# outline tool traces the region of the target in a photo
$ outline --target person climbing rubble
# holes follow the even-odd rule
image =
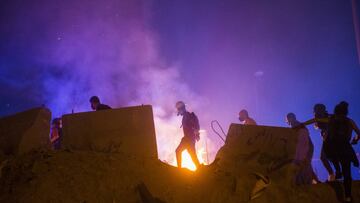
[[[200,163],[197,156],[195,146],[196,141],[200,141],[200,136],[199,129],[200,131],[199,121],[197,117],[193,112],[191,113],[186,110],[186,107],[184,102],[180,101],[176,103],[177,114],[179,117],[179,115],[183,116],[182,121],[182,126],[184,135],[180,143],[176,149],[176,153],[177,165],[180,169],[181,168],[182,160],[182,151],[187,150],[190,155],[191,158],[197,169],[200,165]]]
[[[61,148],[62,130],[62,125],[61,118],[55,118],[52,120],[52,124],[50,136],[50,141],[53,149],[55,150],[59,150]]]
[[[298,130],[298,138],[295,156],[294,159],[294,164],[299,166],[299,170],[295,178],[295,183],[299,185],[302,184],[317,184],[319,181],[313,169],[311,161],[313,156],[314,146],[312,141],[309,135],[309,131],[306,127],[301,125],[301,122],[298,121],[294,113],[287,113],[286,120],[287,124],[293,128],[301,126]]]
[[[330,160],[334,162],[340,162],[341,166],[342,172],[344,179],[343,183],[345,195],[345,202],[352,202],[352,198],[351,191],[352,188],[351,165],[352,162],[355,167],[359,167],[359,162],[355,152],[351,144],[357,144],[360,138],[360,131],[355,122],[351,119],[347,117],[348,113],[348,103],[344,101],[335,106],[334,114],[329,117],[321,119],[317,119],[315,118],[313,122],[319,122],[328,123],[328,143],[324,149]],[[352,133],[354,130],[357,135],[352,139]]]
[[[315,104],[313,108],[314,118],[304,122],[304,125],[308,125],[314,123],[315,130],[316,129],[320,129],[320,133],[323,141],[322,144],[321,148],[320,159],[323,165],[327,171],[328,173],[328,177],[327,181],[332,182],[330,181],[334,181],[337,179],[341,179],[342,175],[341,171],[340,164],[339,162],[335,161],[330,162],[328,155],[325,151],[326,146],[327,148],[328,142],[328,133],[329,127],[327,122],[323,122],[320,120],[324,119],[328,119],[332,116],[327,112],[326,107],[324,104],[318,103],[319,104]],[[335,174],[332,168],[331,163],[332,163],[336,171]]]
[[[90,99],[91,108],[96,111],[111,109],[111,107],[105,104],[102,104],[100,101],[99,97],[97,96],[92,96]]]
[[[239,114],[239,118],[240,122],[244,125],[257,125],[257,124],[254,119],[250,118],[247,110],[244,109],[240,111]]]

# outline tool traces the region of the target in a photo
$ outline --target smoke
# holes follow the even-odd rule
[[[67,113],[89,111],[89,98],[94,95],[99,96],[101,101],[115,108],[131,105],[149,104],[153,105],[159,155],[159,158],[171,164],[175,164],[175,150],[182,136],[181,119],[175,115],[175,101],[182,100],[189,103],[188,109],[197,113],[202,123],[207,122],[207,115],[200,112],[199,107],[205,108],[207,101],[202,96],[196,93],[183,81],[179,71],[181,67],[180,63],[169,63],[161,54],[156,32],[148,25],[151,18],[151,5],[142,1],[99,1],[84,1],[39,1],[31,16],[31,21],[23,16],[15,16],[32,24],[41,24],[38,36],[32,27],[24,29],[24,33],[32,38],[34,50],[31,58],[42,75],[36,83],[40,83],[42,87],[41,99],[51,110],[55,118]],[[201,149],[200,159],[205,160],[204,150],[208,149],[213,157],[215,146],[207,137],[206,132],[202,132],[202,141],[198,143],[197,149]]]
[[[97,94],[103,102],[113,107],[144,104],[153,104],[160,159],[173,163],[174,151],[181,137],[180,118],[175,115],[174,102],[184,99],[190,111],[194,111],[199,117],[201,126],[207,130],[212,119],[218,119],[226,131],[228,123],[237,122],[237,112],[245,107],[254,119],[261,125],[285,126],[284,117],[288,112],[295,112],[301,121],[311,118],[313,103],[325,103],[329,109],[340,101],[347,100],[351,105],[351,117],[358,122],[360,113],[359,102],[359,71],[356,52],[354,29],[349,1],[330,1],[326,6],[309,0],[293,2],[282,0],[275,4],[253,1],[210,1],[205,4],[191,1],[99,0],[34,0],[30,1],[16,0],[0,0],[0,114],[5,115],[43,104],[47,105],[56,117],[73,111],[78,112],[91,110],[87,99]],[[208,130],[197,146],[200,150],[206,145],[204,137],[209,136],[208,148],[212,159],[221,141],[215,135],[211,143],[211,134]],[[320,146],[322,142],[317,132],[310,128],[314,144]],[[265,73],[261,79],[253,76],[259,69]],[[319,157],[320,148],[315,147],[315,157]],[[327,175],[319,162],[323,176]]]

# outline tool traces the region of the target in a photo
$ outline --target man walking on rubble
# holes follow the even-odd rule
[[[182,121],[182,126],[184,134],[184,137],[182,138],[180,143],[176,150],[177,167],[181,168],[182,158],[182,151],[187,150],[190,155],[193,162],[197,168],[201,165],[197,157],[195,146],[196,141],[200,141],[200,135],[199,131],[200,129],[199,122],[197,117],[193,112],[191,113],[186,110],[185,103],[181,101],[180,101],[176,103],[176,107],[178,114],[179,115],[183,116]]]
[[[314,146],[311,140],[308,129],[300,124],[302,123],[298,121],[294,113],[288,113],[286,117],[286,121],[288,125],[289,125],[293,128],[298,128],[298,136],[296,150],[294,160],[295,165],[299,166],[299,170],[295,178],[295,183],[299,185],[304,184],[313,184],[320,183],[313,169],[311,161],[313,156]]]

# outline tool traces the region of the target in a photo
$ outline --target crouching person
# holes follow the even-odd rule
[[[62,131],[62,127],[61,118],[55,118],[54,120],[53,118],[52,125],[50,135],[50,141],[53,149],[55,150],[59,150],[61,147]]]

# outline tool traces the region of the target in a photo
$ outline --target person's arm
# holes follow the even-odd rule
[[[357,134],[354,139],[356,143],[357,143],[360,138],[360,131],[358,127],[355,122],[351,119],[350,120],[350,121],[352,128],[355,132]]]
[[[304,126],[312,124],[316,122],[316,119],[314,118],[309,120],[308,120],[302,123],[302,125],[306,125]]]
[[[316,122],[327,123],[329,122],[329,118],[315,118],[311,119],[302,123],[303,125],[307,125],[312,124]]]
[[[312,119],[311,119],[302,123],[301,123],[298,125],[292,127],[292,128],[297,130],[305,127],[305,126],[316,122],[316,119],[314,118]]]
[[[51,133],[50,138],[51,143],[55,142],[59,137],[58,132],[59,131],[55,128],[53,128]]]

